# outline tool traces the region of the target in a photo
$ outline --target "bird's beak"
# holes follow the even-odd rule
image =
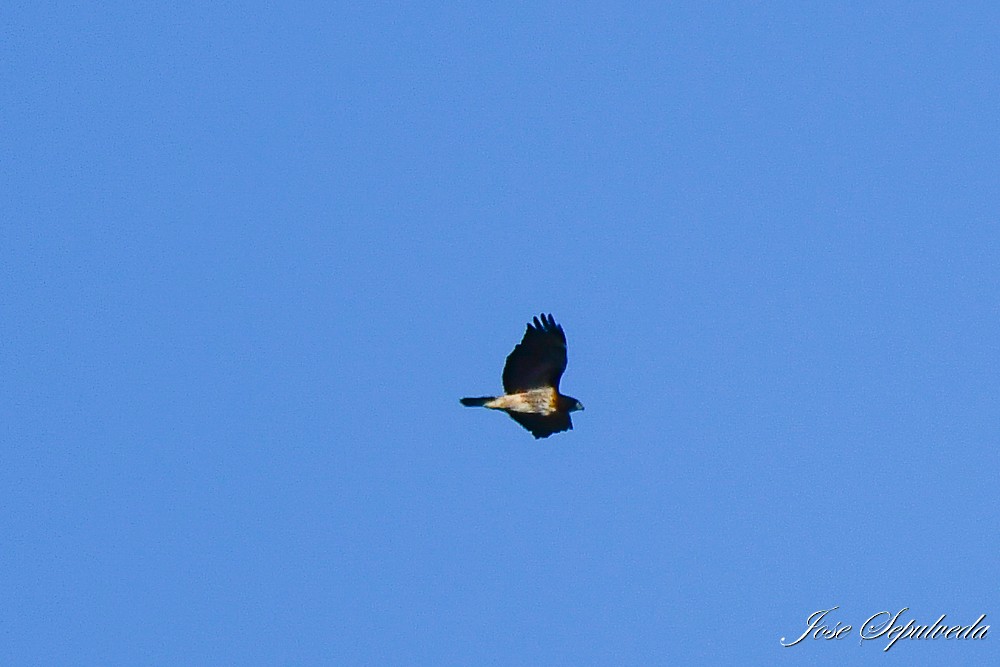
[[[579,411],[583,411],[585,409],[582,403],[578,402],[577,403],[577,408]]]

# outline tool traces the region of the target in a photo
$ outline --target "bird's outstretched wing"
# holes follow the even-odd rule
[[[537,439],[547,437],[552,434],[573,429],[569,412],[557,412],[546,416],[540,414],[508,412],[510,416],[533,435]]]
[[[541,314],[541,320],[537,317],[529,324],[522,340],[507,357],[502,377],[504,390],[507,394],[522,392],[531,389],[550,386],[558,389],[559,382],[567,364],[567,353],[566,338],[561,326],[556,323],[551,315]]]

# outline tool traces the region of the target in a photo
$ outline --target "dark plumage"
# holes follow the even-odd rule
[[[567,364],[567,346],[564,332],[551,315],[542,314],[529,324],[522,340],[507,357],[502,377],[504,395],[493,397],[462,398],[461,403],[466,406],[503,410],[537,438],[543,438],[555,433],[572,429],[571,412],[584,409],[577,399],[559,393],[559,383]]]

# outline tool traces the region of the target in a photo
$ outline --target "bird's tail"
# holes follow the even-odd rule
[[[468,398],[464,398],[460,399],[461,404],[468,407],[479,407],[484,406],[488,402],[494,399],[494,397],[472,397]]]

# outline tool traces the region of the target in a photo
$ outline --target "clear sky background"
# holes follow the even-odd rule
[[[1000,626],[983,641],[869,641],[859,647],[858,626],[880,610],[925,623],[1000,619],[1000,226],[1000,10],[994,2],[938,3],[588,3],[12,3],[0,18],[0,218],[0,662],[7,664],[987,665],[1000,663]],[[458,397],[499,391],[502,363],[532,316],[546,311],[567,329],[570,363],[561,388],[586,404],[572,431],[538,442],[503,414],[461,408]],[[779,639],[800,635],[809,613],[838,605],[830,620],[855,626],[847,639],[782,648]]]

